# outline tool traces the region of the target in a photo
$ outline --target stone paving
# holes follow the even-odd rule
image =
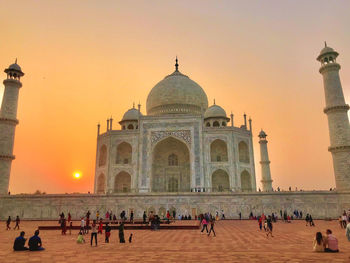
[[[259,231],[257,222],[249,220],[237,221],[217,221],[216,228],[217,237],[201,235],[199,230],[167,230],[157,231],[141,230],[125,231],[126,241],[132,231],[134,235],[133,243],[118,244],[118,231],[112,231],[110,244],[105,244],[103,235],[98,235],[98,246],[90,247],[88,235],[86,237],[87,243],[82,245],[76,244],[77,230],[73,231],[71,235],[62,236],[59,231],[41,231],[40,235],[46,250],[41,252],[13,252],[12,248],[14,238],[19,234],[18,230],[5,231],[5,223],[1,221],[0,238],[0,262],[103,262],[231,262],[350,262],[350,243],[345,236],[345,231],[341,229],[337,221],[315,221],[317,227],[306,227],[303,221],[294,221],[290,223],[277,222],[274,226],[274,238],[267,238],[264,233]],[[327,228],[331,228],[339,241],[340,253],[332,254],[312,252],[312,240],[318,230],[324,233]],[[27,221],[21,223],[21,230],[26,231],[26,238],[30,237],[38,225],[54,225],[58,222]]]

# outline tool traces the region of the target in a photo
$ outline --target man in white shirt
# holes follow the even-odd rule
[[[83,217],[82,216],[81,223],[81,228],[80,229],[83,234],[85,234],[85,221]]]

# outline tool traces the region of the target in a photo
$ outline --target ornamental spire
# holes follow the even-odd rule
[[[178,63],[178,59],[176,55],[176,61],[175,59],[176,62],[175,67],[175,71],[178,71],[178,65],[179,67]]]
[[[324,41],[325,45],[326,48],[327,46],[327,45],[326,41]]]

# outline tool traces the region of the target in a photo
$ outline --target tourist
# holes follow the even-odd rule
[[[222,219],[226,219],[225,218],[224,210],[221,210],[222,215]]]
[[[310,226],[315,226],[313,219],[311,215],[309,215],[309,222]]]
[[[90,219],[90,216],[91,214],[89,210],[88,211],[86,215],[86,219]]]
[[[215,220],[218,221],[219,219],[219,214],[217,210],[216,213]]]
[[[126,212],[123,210],[120,214],[121,221],[122,220],[126,220]]]
[[[66,235],[66,220],[64,217],[61,221],[61,228],[62,232],[61,233],[62,235]]]
[[[273,237],[272,231],[273,233],[273,227],[271,217],[269,216],[266,221],[267,221],[267,232],[266,236],[268,237],[271,233],[271,237]]]
[[[202,226],[201,235],[203,232],[205,228],[207,233],[208,233],[208,229],[207,226],[208,222],[205,217],[204,217],[201,223],[203,227]]]
[[[343,225],[343,223],[342,216],[339,216],[338,221],[340,225],[341,228],[345,227]]]
[[[146,211],[144,211],[143,216],[143,224],[146,224],[147,214],[146,216]]]
[[[98,228],[98,233],[101,234],[103,233],[103,222],[101,217]]]
[[[24,238],[25,232],[23,231],[21,231],[19,236],[15,239],[13,247],[14,251],[19,251],[28,250],[28,247],[25,247],[25,245],[26,239]]]
[[[305,218],[306,224],[307,227],[309,223],[309,214],[307,214]]]
[[[210,229],[208,235],[209,237],[212,230],[213,233],[215,238],[216,236],[214,229],[215,219],[211,219],[210,222]]]
[[[342,217],[342,221],[344,229],[346,228],[347,224],[347,216],[345,210],[344,211]]]
[[[31,251],[40,251],[45,249],[42,246],[42,242],[40,237],[39,236],[39,230],[36,230],[34,234],[35,235],[31,237],[28,242],[30,252]]]
[[[96,220],[99,220],[99,214],[100,216],[99,211],[100,210],[97,210],[96,215]]]
[[[176,217],[176,213],[175,208],[172,213],[173,214],[173,218],[175,221]]]
[[[84,238],[83,233],[81,230],[78,235],[77,242],[78,244],[82,244],[85,243],[85,239]]]
[[[134,223],[134,214],[133,209],[130,214],[130,222],[133,223]]]
[[[105,243],[109,243],[109,240],[111,232],[111,226],[110,228],[109,223],[106,223],[105,232]]]
[[[241,220],[242,216],[241,212],[239,212],[239,220]]]
[[[84,234],[86,233],[85,230],[85,221],[83,217],[81,219],[80,231]]]
[[[262,230],[262,222],[263,218],[264,217],[260,216],[259,215],[258,220],[259,229]]]
[[[120,243],[125,243],[124,232],[124,222],[121,222],[120,226],[119,227],[119,237]]]
[[[88,217],[87,216],[84,228],[85,233],[88,234],[89,233],[90,223],[90,218]]]
[[[112,211],[111,209],[109,216],[109,220],[112,221]]]
[[[350,242],[350,221],[347,225],[346,230],[346,236],[349,242]]]
[[[133,235],[132,232],[129,237],[129,243],[132,243],[132,239]]]
[[[91,228],[91,238],[90,243],[92,247],[93,240],[95,237],[95,244],[97,247],[97,231],[96,220],[93,220],[93,222]]]
[[[15,231],[17,227],[18,231],[19,229],[19,227],[20,219],[18,215],[16,217],[15,223],[16,221],[16,224],[14,228]]]
[[[338,246],[338,242],[337,238],[333,235],[331,230],[329,229],[328,228],[326,232],[325,245],[325,252],[339,252]]]
[[[113,223],[116,223],[117,219],[116,215],[114,213],[113,215]]]
[[[109,220],[109,212],[108,209],[105,215],[105,219],[108,220]]]
[[[68,212],[68,218],[67,219],[69,225],[71,221],[72,220],[70,212]]]
[[[9,216],[6,222],[6,225],[7,229],[5,230],[10,230],[11,229],[10,225],[11,221],[11,217]]]
[[[321,232],[317,232],[316,235],[316,236],[313,242],[313,251],[316,252],[324,252],[325,248],[325,241],[323,237]]]

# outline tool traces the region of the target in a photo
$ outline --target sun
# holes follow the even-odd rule
[[[81,177],[81,173],[79,172],[74,172],[74,178],[79,179]]]

